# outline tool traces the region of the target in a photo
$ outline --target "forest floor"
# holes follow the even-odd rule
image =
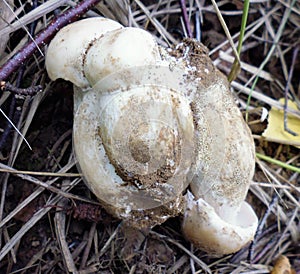
[[[43,90],[33,95],[16,95],[10,91],[0,92],[0,109],[24,135],[28,144],[10,124],[4,115],[0,114],[0,172],[1,190],[0,213],[0,273],[7,273],[224,273],[270,273],[277,274],[300,273],[300,222],[299,218],[300,202],[300,100],[300,52],[300,2],[291,0],[283,1],[258,0],[251,1],[246,31],[241,51],[241,71],[231,85],[232,92],[239,107],[248,120],[255,141],[257,157],[255,174],[247,198],[257,213],[260,223],[254,242],[235,254],[217,258],[192,246],[181,234],[180,216],[171,218],[161,225],[153,228],[131,254],[124,256],[124,238],[121,221],[106,213],[83,182],[76,167],[72,146],[73,106],[73,88],[71,83],[63,80],[51,81],[45,69],[45,57],[46,47],[39,50],[17,70],[10,74],[7,80],[16,87],[24,88],[41,85]],[[83,17],[102,16],[115,20],[124,25],[142,28],[152,33],[161,46],[174,46],[190,33],[207,47],[216,67],[226,75],[230,72],[234,57],[233,52],[211,1],[195,0],[184,1],[188,20],[184,21],[183,10],[179,0],[149,0],[139,1],[119,0],[113,1],[103,0]],[[9,60],[24,44],[47,26],[55,16],[76,5],[78,1],[21,1],[2,0],[0,4],[0,66]],[[216,1],[236,47],[238,40],[243,10],[243,1],[224,1]],[[290,106],[286,110],[288,114],[287,126],[299,135],[295,136],[285,131],[282,135],[275,130],[283,128],[284,116],[282,111],[284,104],[278,100],[285,97],[296,105],[293,111]],[[264,112],[272,110],[277,114],[277,120],[271,120],[270,116],[264,117]],[[134,241],[140,235],[134,230],[125,240]],[[267,127],[275,127],[268,135],[264,133]]]

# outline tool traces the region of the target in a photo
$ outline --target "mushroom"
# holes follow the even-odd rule
[[[122,219],[130,225],[138,228],[145,227],[150,228],[163,222],[172,216],[183,214],[183,234],[198,247],[214,254],[220,255],[235,252],[253,239],[258,220],[250,206],[244,202],[254,171],[254,144],[249,130],[232,98],[227,80],[212,64],[205,47],[196,41],[188,39],[173,49],[160,48],[150,34],[140,29],[132,28],[125,28],[113,21],[101,18],[90,18],[72,24],[62,29],[54,38],[48,48],[46,59],[46,68],[51,79],[63,78],[74,83],[74,117],[73,140],[75,153],[86,184],[109,212]]]

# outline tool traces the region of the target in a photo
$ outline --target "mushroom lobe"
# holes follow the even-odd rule
[[[163,222],[171,216],[178,215],[182,208],[182,193],[190,182],[189,174],[193,159],[194,128],[193,117],[188,97],[184,96],[185,89],[181,85],[184,73],[180,70],[176,72],[170,70],[169,66],[155,65],[129,68],[115,72],[100,80],[84,97],[75,114],[73,136],[75,152],[86,183],[111,213],[137,227],[146,226],[150,227]]]
[[[236,252],[239,250],[252,240],[255,234],[258,223],[258,220],[255,213],[249,203],[243,202],[236,216],[235,220],[231,223],[224,221],[216,212],[213,207],[208,204],[204,199],[195,200],[193,195],[189,192],[185,197],[187,202],[185,211],[183,225],[182,223],[184,236],[195,245],[208,253],[214,255],[219,256]]]
[[[99,17],[95,17],[78,21],[68,25],[60,30],[52,40],[47,50],[46,59],[46,68],[49,76],[53,81],[60,78],[71,81],[74,85],[83,89],[90,87],[90,84],[86,78],[83,71],[83,67],[86,51],[92,42],[106,33],[110,31],[123,28],[123,26],[112,20]]]

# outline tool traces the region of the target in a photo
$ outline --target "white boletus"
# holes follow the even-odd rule
[[[244,202],[254,170],[254,145],[250,132],[233,100],[226,78],[213,66],[204,46],[192,40],[187,40],[174,49],[165,50],[159,47],[151,35],[144,30],[133,28],[124,28],[119,24],[110,20],[101,18],[91,18],[74,23],[62,29],[55,37],[49,46],[46,58],[46,68],[51,79],[63,78],[74,83],[74,113],[73,144],[78,163],[86,183],[108,211],[135,227],[152,227],[163,222],[172,216],[184,215],[183,234],[198,247],[217,255],[235,252],[252,239],[257,225],[257,219],[251,207]]]

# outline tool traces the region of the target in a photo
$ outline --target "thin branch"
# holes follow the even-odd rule
[[[0,81],[4,81],[14,72],[15,72],[18,67],[30,57],[34,54],[38,47],[41,47],[49,43],[56,33],[63,27],[69,23],[76,21],[80,15],[81,16],[86,12],[101,0],[86,0],[79,3],[78,5],[62,14],[55,19],[48,25],[46,29],[36,36],[35,40],[28,43],[0,68]]]
[[[180,1],[181,11],[182,9],[183,20],[186,28],[187,34],[189,38],[193,38],[192,31],[191,32],[190,22],[188,16],[186,7],[185,0],[180,0],[179,3]]]
[[[10,82],[1,81],[0,84],[0,90],[3,91],[9,91],[15,94],[21,95],[25,95],[25,96],[29,95],[32,96],[36,94],[37,93],[42,90],[42,86],[41,85],[29,87],[27,88],[19,88],[9,83]]]

